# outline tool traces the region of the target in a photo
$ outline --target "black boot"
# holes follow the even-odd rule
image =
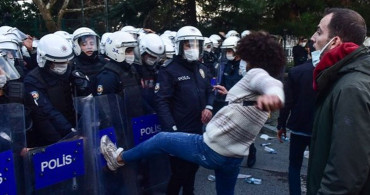
[[[254,144],[253,142],[250,146],[249,150],[249,154],[247,160],[247,165],[249,168],[253,167],[256,161],[256,149],[254,145]]]

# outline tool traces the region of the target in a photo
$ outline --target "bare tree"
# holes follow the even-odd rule
[[[60,29],[61,29],[62,20],[65,13],[80,12],[82,8],[75,8],[69,9],[67,8],[70,2],[70,0],[49,0],[45,2],[44,0],[33,0],[33,3],[37,6],[42,17],[45,23],[46,27],[49,32],[54,32]],[[92,6],[89,6],[83,9],[86,10],[92,10],[102,8],[104,8],[104,5],[96,5]],[[63,1],[57,4],[60,5],[61,3],[61,6],[57,9],[53,6],[56,6],[57,1]],[[51,10],[58,10],[58,14],[53,14]],[[56,16],[56,22],[54,19]]]

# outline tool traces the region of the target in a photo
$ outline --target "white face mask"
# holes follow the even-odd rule
[[[204,51],[211,52],[211,48],[204,48]]]
[[[229,53],[227,53],[226,56],[227,60],[230,60],[231,61],[235,59],[235,56],[233,54]]]
[[[320,58],[322,54],[333,40],[334,40],[335,37],[331,39],[321,50],[317,50],[311,53],[313,66],[316,67],[319,62],[320,62]]]
[[[187,49],[189,50],[184,50],[184,58],[188,60],[189,61],[197,61],[199,58],[199,49]]]
[[[68,63],[63,63],[65,64],[54,64],[53,68],[51,68],[51,72],[52,71],[57,74],[59,75],[63,75],[66,71],[68,67]]]
[[[4,87],[5,83],[6,85],[7,79],[5,75],[0,75],[0,88]]]
[[[154,58],[148,57],[145,59],[145,63],[150,66],[153,66],[156,62],[157,60]]]
[[[133,55],[127,55],[126,53],[125,57],[125,61],[129,64],[131,64],[129,65],[133,64],[134,60],[135,60],[135,56]]]
[[[302,45],[300,46],[305,47],[307,42],[303,42],[299,44]]]

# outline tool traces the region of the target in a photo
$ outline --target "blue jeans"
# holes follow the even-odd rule
[[[290,195],[301,195],[301,186],[300,175],[303,159],[305,148],[310,145],[310,143],[311,137],[307,136],[297,135],[292,133],[291,135],[289,160],[289,175],[288,173],[289,187]]]
[[[177,132],[173,133],[161,132],[150,139],[129,150],[122,152],[122,160],[126,163],[139,160],[143,158],[149,157],[154,155],[166,153],[200,165],[204,167],[215,171],[216,181],[216,190],[218,195],[230,195],[234,194],[234,189],[239,171],[239,167],[242,161],[242,158],[225,157],[215,152],[204,143],[202,135],[193,134]]]

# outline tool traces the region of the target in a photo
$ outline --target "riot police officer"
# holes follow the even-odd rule
[[[71,74],[71,68],[68,64],[74,57],[72,49],[69,43],[63,38],[57,35],[49,34],[41,38],[37,50],[37,57],[38,67],[32,70],[24,79],[26,95],[25,100],[25,106],[31,110],[31,115],[33,122],[33,126],[32,130],[27,132],[27,139],[28,147],[34,147],[52,144],[56,142],[76,130],[73,129],[76,120],[72,101]]]
[[[99,37],[94,31],[86,27],[82,27],[75,30],[73,34],[73,50],[76,56],[73,61],[73,70],[77,70],[83,75],[80,75],[82,79],[85,75],[89,78],[90,92],[93,92],[96,80],[96,76],[103,70],[106,61],[103,57],[99,56],[98,50],[99,42]],[[80,96],[84,96],[89,94],[89,93],[85,93],[76,95]]]
[[[184,26],[177,32],[175,40],[175,50],[176,54],[172,60],[162,66],[159,72],[156,87],[156,94],[157,112],[163,129],[169,131],[179,131],[202,134],[202,126],[210,120],[212,116],[212,106],[214,97],[206,67],[199,62],[203,48],[203,37],[201,33],[197,28],[190,26]],[[198,165],[170,156],[172,175],[167,190],[167,194],[178,194],[181,188],[183,189],[183,194],[193,194],[195,174],[198,168]]]
[[[129,105],[135,107],[135,109],[131,109],[130,114],[129,112],[130,117],[135,116],[140,116],[143,112],[143,107],[140,90],[140,82],[139,77],[135,68],[133,65],[135,59],[134,50],[138,45],[136,39],[129,33],[121,31],[117,31],[108,36],[105,47],[106,55],[110,60],[105,66],[103,71],[97,76],[96,81],[95,90],[93,91],[93,95],[96,96],[107,94],[116,94],[121,95],[125,102],[125,105]]]
[[[211,40],[209,38],[205,37],[204,39],[204,43],[203,50],[204,48],[202,60],[204,65],[207,67],[211,75],[211,77],[216,77],[216,71],[215,66],[217,62],[217,57],[215,53],[213,51],[213,44]]]
[[[22,80],[23,79],[21,73],[18,73],[20,69],[22,73],[22,68],[19,63],[19,59],[22,58],[20,50],[17,41],[13,40],[8,37],[4,36],[0,36],[0,67],[3,73],[3,79],[6,83],[1,87],[0,102],[3,103],[19,103],[23,104],[24,94],[24,86]]]
[[[140,77],[141,89],[142,94],[147,106],[147,111],[153,113],[155,105],[154,104],[154,92],[155,84],[157,80],[158,68],[158,64],[161,59],[165,56],[165,47],[163,42],[161,38],[155,34],[151,33],[149,34],[144,34],[140,36],[139,44],[139,48],[141,59],[142,64],[135,66]]]
[[[242,73],[240,69],[239,68],[240,61],[240,57],[236,55],[235,56],[236,50],[237,42],[241,39],[236,36],[230,36],[229,38],[225,39],[225,40],[222,44],[221,49],[223,49],[224,54],[227,60],[227,64],[225,65],[223,70],[222,72],[222,76],[221,85],[225,87],[228,91],[229,90],[242,78]]]
[[[218,60],[221,56],[221,51],[220,47],[222,43],[222,39],[219,35],[215,34],[213,34],[208,38],[212,41],[213,45],[213,51],[216,55],[216,56]]]

